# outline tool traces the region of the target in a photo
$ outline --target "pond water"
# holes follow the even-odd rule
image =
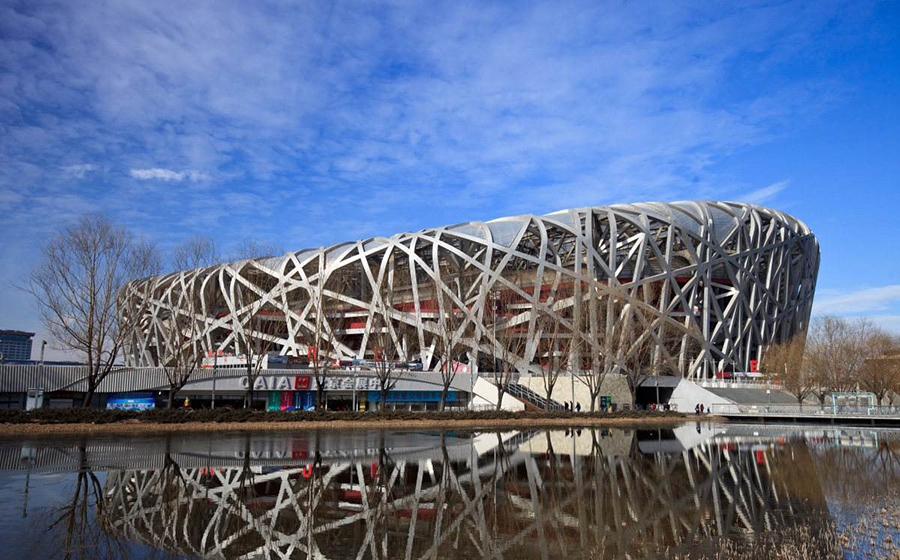
[[[239,432],[145,436],[24,438],[0,440],[0,558],[385,558],[398,559],[557,558],[892,558],[900,541],[900,431],[749,426],[703,422],[656,430],[634,428],[455,432],[396,430]]]

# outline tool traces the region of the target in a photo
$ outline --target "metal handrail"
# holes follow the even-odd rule
[[[556,401],[547,399],[526,386],[516,383],[510,383],[507,389],[507,393],[514,397],[523,399],[545,410],[561,410],[565,407]]]
[[[755,416],[765,415],[782,416],[824,416],[837,417],[844,416],[848,417],[871,416],[900,416],[900,406],[851,406],[841,405],[835,406],[827,405],[823,406],[817,405],[791,405],[769,404],[762,403],[753,405],[743,404],[714,404],[710,405],[711,414],[743,414]]]

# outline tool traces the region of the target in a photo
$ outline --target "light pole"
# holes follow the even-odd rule
[[[42,340],[41,346],[40,359],[40,383],[42,388],[43,377],[44,379],[44,363],[45,349],[47,342],[46,340]]]
[[[42,339],[40,358],[40,365],[39,372],[40,378],[38,386],[39,387],[38,392],[40,396],[40,403],[42,407],[43,401],[43,396],[44,366],[44,361],[45,349],[47,341]],[[36,397],[36,401],[38,400]]]
[[[211,405],[211,409],[215,408],[216,389],[217,367],[217,363],[218,349],[214,349],[214,359],[213,376],[212,399]]]

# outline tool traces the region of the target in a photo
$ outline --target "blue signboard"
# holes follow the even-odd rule
[[[130,394],[113,394],[107,399],[106,408],[111,409],[136,410],[149,410],[155,408],[155,399],[152,393],[134,393]]]
[[[389,391],[387,394],[386,402],[440,402],[441,391]],[[380,392],[374,391],[367,391],[367,398],[369,401],[376,402],[380,401],[381,396]],[[457,399],[457,392],[453,391],[448,391],[446,398],[446,402],[455,402]]]
[[[315,403],[316,393],[313,391],[296,391],[294,394],[294,406],[295,410],[315,410]]]

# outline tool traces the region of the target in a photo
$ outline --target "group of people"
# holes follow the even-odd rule
[[[695,407],[695,414],[698,415],[705,414],[709,414],[711,410],[707,407],[705,407],[703,403],[698,403]]]
[[[670,411],[670,403],[652,403],[648,406],[650,411]]]
[[[581,404],[579,403],[565,402],[565,410],[568,411],[575,410],[573,411],[580,412],[581,410]]]

